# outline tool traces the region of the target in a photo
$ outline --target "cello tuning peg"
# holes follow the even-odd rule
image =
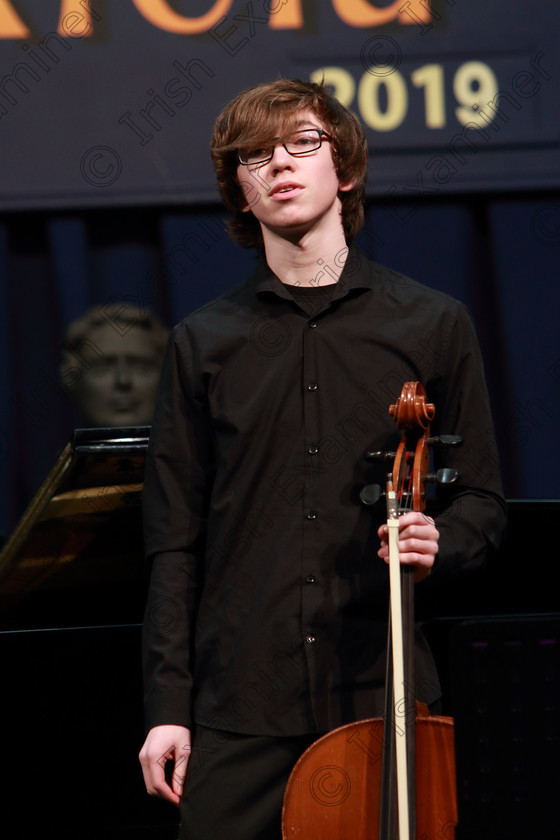
[[[396,452],[382,451],[378,451],[374,452],[372,451],[368,451],[365,456],[365,460],[370,461],[380,461],[393,460],[396,456]]]
[[[457,435],[441,435],[427,438],[426,443],[429,445],[456,446],[462,444],[462,440],[461,436]]]
[[[363,487],[360,492],[360,499],[364,505],[370,506],[376,504],[382,495],[381,487],[377,484],[371,484]]]
[[[436,473],[436,480],[439,485],[447,485],[455,483],[459,478],[459,473],[456,469],[448,468],[440,468]]]
[[[450,468],[441,468],[435,473],[431,473],[423,476],[423,481],[426,483],[434,482],[441,486],[449,485],[455,483],[459,477],[459,473],[457,470]]]

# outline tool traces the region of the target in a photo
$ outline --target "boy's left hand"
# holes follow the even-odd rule
[[[399,554],[401,563],[415,566],[414,581],[419,582],[429,575],[438,552],[439,533],[432,518],[421,512],[409,512],[399,517]],[[381,545],[378,554],[385,562],[389,563],[388,532],[387,524],[383,524],[378,530],[378,535],[381,541]]]

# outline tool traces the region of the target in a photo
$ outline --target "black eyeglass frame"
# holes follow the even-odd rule
[[[273,145],[270,156],[257,161],[249,162],[242,160],[240,150],[237,150],[237,156],[240,164],[246,166],[258,166],[267,163],[272,159],[275,150],[278,145],[282,145],[288,154],[295,157],[307,155],[319,150],[322,147],[323,137],[330,141],[332,138],[325,130],[313,127],[313,128],[302,129],[294,132],[293,135],[312,131],[318,133],[318,145],[312,149],[307,149],[300,152],[290,152],[287,148],[285,143],[278,143]]]

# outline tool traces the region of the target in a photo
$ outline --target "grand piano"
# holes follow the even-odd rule
[[[140,632],[148,578],[143,560],[140,500],[149,427],[118,429],[77,429],[0,552],[0,652],[4,679],[1,694],[4,767],[2,835],[12,840],[31,840],[50,832],[60,840],[174,840],[177,835],[177,811],[173,806],[146,796],[137,756],[144,737],[140,659]],[[558,598],[552,578],[554,559],[547,544],[547,532],[560,513],[560,501],[509,501],[510,526],[503,547],[486,570],[440,588],[434,583],[418,598],[417,612],[436,657],[444,690],[444,712],[455,717],[459,821],[456,840],[524,839],[539,829],[557,830],[560,821],[559,772],[560,706],[560,648]],[[449,827],[442,827],[441,840],[450,839]]]
[[[172,805],[147,797],[137,756],[144,737],[140,651],[140,634],[147,583],[143,554],[140,504],[149,427],[114,429],[77,429],[0,552],[0,653],[4,678],[1,698],[4,768],[3,800],[0,833],[8,840],[29,840],[52,835],[59,840],[148,840],[175,840],[179,816]]]

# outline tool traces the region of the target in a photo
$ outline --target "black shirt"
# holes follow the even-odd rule
[[[374,513],[359,502],[360,487],[384,476],[387,468],[366,462],[365,451],[396,448],[400,435],[388,411],[406,381],[421,381],[437,410],[431,433],[461,434],[464,447],[437,453],[438,464],[458,468],[461,478],[436,521],[441,535],[433,576],[483,564],[488,548],[498,543],[506,519],[480,351],[464,305],[366,259],[358,251],[351,251],[338,284],[316,288],[314,298],[282,284],[263,262],[250,280],[189,316],[173,330],[168,348],[150,441],[144,492],[145,547],[153,567],[144,628],[147,724],[200,724],[247,734],[289,735],[326,731],[342,723],[379,713],[383,687],[388,577],[386,564],[377,557],[377,528],[385,514],[382,503]],[[428,651],[420,643],[416,673],[423,700],[429,703],[439,695],[437,679]]]

